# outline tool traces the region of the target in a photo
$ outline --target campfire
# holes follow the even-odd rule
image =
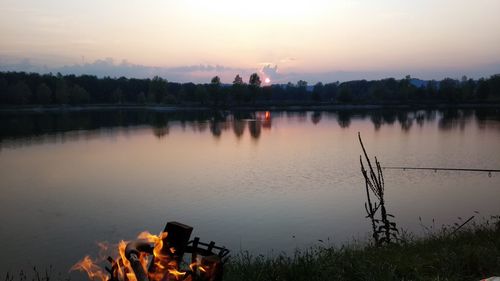
[[[70,269],[86,272],[90,280],[105,281],[167,281],[176,280],[199,281],[222,281],[223,265],[227,261],[229,252],[226,248],[216,246],[214,242],[204,243],[197,237],[189,241],[193,228],[177,222],[168,222],[163,232],[158,235],[154,235],[144,231],[133,241],[122,241],[111,247],[105,243],[99,243],[100,253],[98,258],[94,259],[87,255],[81,260]],[[110,264],[103,269],[98,265],[106,262]],[[114,257],[107,255],[112,251],[117,252]]]

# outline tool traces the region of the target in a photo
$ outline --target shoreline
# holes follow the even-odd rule
[[[498,220],[494,220],[481,223],[460,229],[456,234],[452,228],[443,228],[434,232],[430,232],[422,237],[416,237],[409,233],[398,243],[386,245],[379,247],[373,245],[372,241],[354,241],[336,246],[326,246],[318,245],[307,248],[297,249],[292,254],[280,253],[275,256],[254,255],[245,251],[235,251],[224,267],[223,281],[308,280],[386,280],[390,281],[409,280],[482,280],[489,277],[498,276],[500,268],[498,261],[500,250],[500,226]],[[43,268],[34,267],[33,271],[26,270],[27,275],[20,274],[16,271],[7,272],[7,281],[24,281],[23,276],[41,276],[38,281],[52,281],[89,280],[86,273],[73,271],[66,274],[57,273],[60,269],[45,275],[40,274],[39,270],[43,272]]]
[[[73,106],[69,105],[55,106],[16,106],[0,107],[0,113],[18,113],[22,112],[33,113],[60,112],[102,111],[107,110],[144,110],[160,112],[202,111],[326,111],[349,110],[369,110],[392,109],[412,109],[416,110],[435,109],[472,109],[481,108],[500,109],[500,103],[477,103],[451,104],[441,103],[439,104],[339,104],[317,105],[266,105],[244,106],[217,107],[201,106],[189,106],[147,105],[128,104],[120,105],[114,105],[102,104]]]

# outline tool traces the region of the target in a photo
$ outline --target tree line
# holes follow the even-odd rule
[[[438,81],[425,81],[414,79],[409,76],[399,80],[392,78],[371,81],[363,80],[329,83],[324,84],[320,82],[310,87],[306,81],[300,80],[295,83],[262,85],[261,78],[254,72],[246,83],[240,75],[236,75],[232,84],[222,84],[218,76],[213,77],[208,83],[202,84],[169,82],[163,78],[156,76],[151,79],[97,77],[92,75],[61,75],[14,72],[0,72],[0,105],[73,105],[96,104],[157,104],[191,106],[209,106],[218,107],[262,105],[363,104],[396,104],[419,103],[458,103],[500,101],[500,75],[494,75],[489,78],[476,80],[470,79],[464,76],[460,80],[448,78]]]

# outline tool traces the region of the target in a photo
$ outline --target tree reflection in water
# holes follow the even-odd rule
[[[385,126],[392,126],[397,122],[403,132],[409,132],[416,123],[420,128],[427,123],[437,122],[439,130],[464,129],[470,122],[476,122],[479,128],[490,126],[500,130],[500,113],[498,109],[481,109],[404,110],[389,109],[371,110],[357,110],[319,111],[312,112],[302,111],[243,111],[235,112],[223,111],[165,112],[141,110],[119,110],[29,113],[0,113],[0,144],[6,146],[26,145],[40,143],[46,143],[63,142],[82,139],[91,139],[103,133],[110,134],[122,133],[141,127],[149,126],[156,138],[164,138],[168,136],[172,129],[178,127],[184,130],[188,128],[199,133],[205,133],[208,129],[214,138],[219,138],[227,131],[231,131],[239,139],[245,136],[246,127],[251,138],[257,140],[263,136],[262,130],[272,130],[274,124],[273,119],[293,121],[298,123],[309,122],[316,125],[325,120],[336,123],[342,128],[348,128],[354,120],[369,120],[373,125],[375,130],[379,130]]]

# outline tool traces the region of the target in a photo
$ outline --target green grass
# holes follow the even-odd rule
[[[375,247],[369,244],[363,245],[358,243],[337,248],[317,248],[301,252],[297,252],[292,256],[279,256],[271,258],[260,256],[254,257],[247,253],[243,253],[231,258],[225,269],[224,281],[242,280],[262,281],[295,280],[466,280],[479,280],[486,277],[500,276],[500,223],[492,224],[486,223],[482,225],[474,225],[467,229],[462,230],[452,235],[445,227],[439,234],[430,234],[424,238],[405,238],[400,244],[381,247]]]

